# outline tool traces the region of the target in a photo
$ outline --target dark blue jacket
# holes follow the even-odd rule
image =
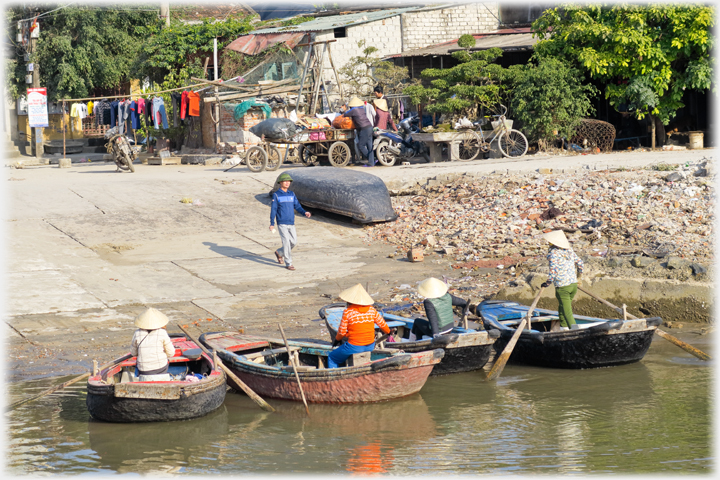
[[[279,189],[273,194],[272,199],[270,217],[270,226],[275,225],[276,216],[278,225],[294,225],[295,209],[299,213],[304,215],[306,213],[300,204],[293,192],[289,190],[285,192],[281,189]]]

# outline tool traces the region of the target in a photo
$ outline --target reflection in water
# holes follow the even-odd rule
[[[150,473],[194,475],[281,474],[427,475],[456,474],[484,475],[535,474],[711,473],[714,460],[711,449],[710,392],[711,364],[679,361],[673,346],[654,345],[642,363],[594,370],[557,370],[508,365],[497,382],[486,382],[482,371],[430,378],[420,394],[401,399],[369,405],[310,405],[310,418],[301,402],[271,401],[276,413],[263,412],[244,394],[228,393],[223,407],[205,417],[186,421],[149,424],[110,424],[91,420],[85,406],[84,388],[68,389],[61,396],[51,395],[12,411],[6,417],[9,436],[6,465],[12,474]],[[63,379],[47,379],[8,386],[13,399],[39,391]]]

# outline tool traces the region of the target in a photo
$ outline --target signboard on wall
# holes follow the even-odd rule
[[[47,98],[47,93],[46,88],[28,88],[27,91],[28,113],[29,127],[34,128],[49,127],[48,119]]]

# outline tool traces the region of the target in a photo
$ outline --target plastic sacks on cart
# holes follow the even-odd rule
[[[297,132],[296,126],[290,119],[282,118],[269,118],[250,128],[249,131],[259,137],[264,136],[266,140],[290,140]]]
[[[353,120],[351,118],[343,116],[338,116],[332,121],[332,126],[337,129],[354,129],[355,127]]]

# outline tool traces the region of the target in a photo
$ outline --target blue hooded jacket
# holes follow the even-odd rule
[[[306,212],[302,207],[293,192],[289,190],[285,192],[281,189],[279,189],[273,194],[272,199],[270,217],[270,226],[275,225],[275,219],[277,218],[278,225],[294,225],[295,209],[299,213],[304,215]]]

